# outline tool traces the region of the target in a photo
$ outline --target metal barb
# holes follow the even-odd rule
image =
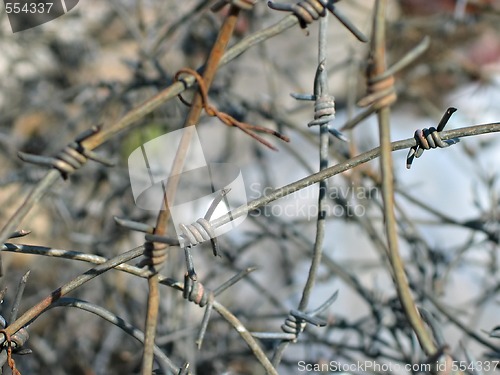
[[[252,272],[257,268],[253,267],[248,267],[232,277],[221,285],[214,291],[204,287],[204,285],[200,282],[192,279],[192,277],[186,272],[184,279],[183,294],[183,298],[195,303],[201,307],[207,306],[204,315],[196,343],[199,349],[201,348],[213,307],[213,303],[216,296],[235,284],[251,272]]]
[[[344,142],[349,142],[349,139],[340,131],[331,127],[332,123],[335,118],[335,98],[327,93],[328,89],[323,84],[322,74],[324,74],[326,68],[325,64],[325,60],[322,60],[317,67],[314,80],[314,94],[301,94],[291,93],[291,96],[298,100],[302,100],[315,101],[314,114],[314,119],[308,123],[308,127],[327,124],[329,133]]]
[[[186,375],[190,374],[189,367],[189,363],[185,363],[179,370],[178,375]]]
[[[113,218],[117,224],[125,228],[135,231],[137,231],[149,234],[153,234],[154,230],[154,227],[150,225],[139,222],[134,221],[117,217],[118,216],[114,216]]]
[[[215,234],[215,230],[209,220],[215,211],[216,208],[230,191],[230,189],[222,189],[217,197],[213,200],[204,217],[189,225],[184,224],[180,224],[179,228],[182,233],[178,242],[184,249],[188,273],[193,280],[196,280],[196,273],[194,268],[194,264],[192,259],[191,248],[199,244],[210,240],[214,256],[219,256],[220,254],[217,239]],[[156,238],[157,242],[161,242],[171,244],[172,239],[168,237],[154,236],[147,236],[148,239]]]
[[[100,131],[100,127],[94,125],[93,127],[83,132],[76,137],[74,141],[70,143],[65,147],[54,157],[49,157],[29,154],[22,152],[18,152],[18,156],[22,161],[46,167],[52,167],[58,170],[63,178],[63,179],[67,179],[69,175],[73,173],[83,166],[89,159],[110,167],[114,166],[115,163],[107,159],[84,147],[81,143]]]
[[[32,232],[31,231],[23,230],[18,230],[20,231],[16,231],[10,234],[9,239],[20,238],[28,235]]]
[[[397,94],[394,87],[394,75],[412,63],[426,51],[430,44],[430,37],[425,37],[422,41],[399,60],[381,74],[369,79],[368,84],[367,95],[358,101],[358,106],[367,108],[341,127],[341,130],[348,130],[352,129],[382,107],[391,105],[397,100]]]
[[[257,270],[257,267],[247,267],[247,268],[241,271],[230,279],[225,282],[218,287],[214,290],[214,296],[218,296],[237,282],[256,270]]]
[[[145,236],[145,240],[150,242],[154,242],[163,243],[172,246],[179,246],[180,244],[178,239],[176,238],[165,236],[150,234],[148,232]]]
[[[335,8],[334,4],[340,0],[304,0],[294,4],[288,4],[271,1],[267,3],[268,7],[274,10],[281,11],[291,12],[298,18],[301,28],[306,29],[307,25],[325,16],[327,10],[331,12],[360,42],[368,42],[368,38],[342,13],[337,9]]]
[[[281,327],[283,332],[252,332],[252,336],[262,339],[267,339],[291,341],[293,342],[297,340],[299,334],[304,330],[307,323],[320,327],[326,326],[327,322],[315,316],[323,312],[334,303],[338,296],[338,290],[320,306],[311,312],[303,312],[299,310],[292,309]]]
[[[411,147],[407,155],[406,164],[406,168],[410,169],[413,162],[414,158],[419,158],[423,153],[426,150],[437,148],[445,148],[450,146],[459,142],[459,138],[454,138],[444,141],[441,138],[439,134],[444,128],[453,114],[457,109],[453,107],[449,107],[438,124],[437,129],[433,127],[416,130],[414,136],[416,143],[417,144]]]

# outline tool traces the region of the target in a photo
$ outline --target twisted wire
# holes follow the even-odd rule
[[[407,169],[410,169],[414,158],[419,158],[423,154],[424,150],[439,148],[445,148],[460,141],[457,139],[452,139],[444,141],[442,140],[438,131],[434,126],[429,128],[419,129],[415,131],[414,135],[417,145],[410,148],[407,157]]]
[[[160,241],[150,241],[147,239],[145,243],[144,258],[139,262],[138,266],[143,267],[147,266],[156,272],[158,272],[164,267],[168,254],[168,247],[162,244],[154,246],[156,245],[154,244]]]
[[[294,4],[283,4],[275,3],[272,1],[268,1],[268,5],[271,9],[275,10],[284,11],[290,11],[298,18],[301,28],[306,28],[308,24],[310,24],[321,17],[323,17],[326,15],[326,11],[328,4],[328,0],[304,0]]]
[[[211,7],[212,12],[217,12],[225,6],[229,4],[236,7],[240,8],[242,10],[251,10],[255,4],[257,0],[220,0]]]
[[[305,329],[306,323],[306,321],[301,318],[296,317],[293,313],[292,311],[291,311],[285,320],[284,324],[280,325],[283,332],[293,334],[297,338],[301,332]]]
[[[100,131],[100,127],[95,126],[77,136],[75,140],[62,149],[55,157],[47,157],[18,152],[18,155],[20,159],[26,162],[44,166],[52,167],[56,169],[60,172],[63,179],[67,179],[69,175],[75,172],[85,164],[89,159],[100,163],[107,166],[113,166],[114,163],[83,147],[82,142]]]
[[[411,147],[407,155],[406,164],[407,169],[410,169],[413,162],[414,158],[418,158],[423,154],[424,150],[439,148],[446,148],[459,142],[459,138],[455,138],[444,141],[440,138],[440,133],[444,128],[451,116],[456,110],[456,108],[450,107],[446,111],[438,125],[437,128],[433,127],[416,130],[414,134],[416,145]]]
[[[30,336],[27,331],[24,327],[15,333],[16,334],[11,335],[5,330],[5,326],[0,330],[0,334],[3,334],[5,338],[4,346],[7,348],[6,352],[7,354],[5,359],[6,359],[8,365],[12,371],[13,375],[22,375],[16,367],[15,361],[12,356],[13,353],[21,351],[23,346]]]
[[[335,118],[335,98],[330,95],[324,94],[316,99],[314,107],[314,120],[308,123],[308,126],[321,125],[327,124]]]
[[[203,283],[193,280],[186,272],[184,282],[183,298],[184,298],[202,307],[206,306],[208,303],[214,299],[214,295],[212,291],[204,287]]]
[[[14,353],[19,352],[25,344],[29,338],[29,334],[27,330],[28,329],[22,328],[21,329],[11,336],[10,340],[14,345],[13,347]]]
[[[327,325],[327,322],[321,319],[316,317],[316,315],[324,311],[336,300],[338,295],[338,291],[336,291],[332,296],[316,309],[310,312],[305,312],[298,310],[290,310],[289,314],[285,320],[284,324],[280,325],[283,332],[294,335],[293,342],[297,339],[299,334],[305,329],[306,323],[308,323],[318,327],[323,327]]]
[[[223,189],[218,196],[214,199],[204,217],[189,225],[183,224],[178,225],[181,231],[179,240],[170,237],[153,234],[155,228],[150,228],[142,224],[120,219],[116,221],[120,224],[135,230],[145,231],[146,247],[144,254],[145,258],[140,264],[140,266],[149,266],[159,270],[165,262],[167,255],[168,247],[155,245],[153,244],[164,244],[172,246],[179,246],[184,248],[188,274],[193,281],[197,278],[190,249],[195,246],[203,242],[211,240],[214,257],[219,254],[215,230],[209,220],[218,205],[231,189]]]
[[[179,227],[182,233],[181,238],[185,241],[183,245],[184,247],[188,246],[193,247],[201,243],[215,238],[215,231],[214,229],[208,220],[204,218],[200,218],[195,222],[188,225],[184,224],[180,224]]]
[[[188,74],[194,77],[198,84],[199,91],[201,95],[203,108],[208,115],[212,117],[216,117],[228,126],[234,126],[238,128],[248,135],[269,148],[274,150],[278,150],[273,145],[254,132],[260,132],[270,134],[286,142],[289,142],[289,138],[274,130],[259,126],[253,125],[243,122],[237,120],[229,114],[220,111],[208,102],[208,91],[202,76],[192,69],[187,68],[183,68],[176,73],[174,77],[174,81],[179,81],[182,74]],[[188,102],[179,94],[179,99],[186,105],[192,105]]]
[[[367,90],[368,94],[357,103],[361,107],[367,107],[372,106],[376,110],[392,105],[397,99],[397,94],[394,87],[394,83],[395,81],[393,75],[386,76],[376,77],[368,80],[368,85]]]

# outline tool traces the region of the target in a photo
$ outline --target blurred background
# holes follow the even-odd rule
[[[51,157],[91,125],[111,126],[127,112],[172,83],[174,74],[183,67],[198,68],[204,64],[227,10],[210,12],[211,1],[83,0],[73,10],[58,19],[29,30],[12,33],[4,8],[0,13],[0,226],[5,224],[46,171],[17,159],[17,150]],[[406,150],[393,153],[400,246],[417,303],[433,314],[449,349],[456,358],[467,360],[499,359],[500,341],[487,336],[499,324],[499,222],[499,134],[465,138],[448,149],[427,151],[406,170]],[[310,304],[313,310],[338,289],[339,299],[321,316],[329,322],[327,328],[307,328],[296,343],[288,348],[279,367],[280,373],[298,373],[296,362],[319,363],[373,360],[382,363],[425,362],[402,313],[385,257],[381,191],[378,187],[378,159],[329,179],[328,202],[324,257]],[[240,167],[250,201],[318,170],[318,129],[306,127],[313,115],[314,103],[294,100],[289,93],[312,93],[318,57],[318,22],[309,25],[307,34],[298,25],[250,49],[219,70],[209,93],[211,103],[239,120],[276,129],[291,138],[289,145],[270,138],[279,151],[271,151],[239,131],[204,115],[197,128],[207,161],[232,163]],[[389,1],[387,20],[388,65],[400,59],[426,36],[430,36],[430,47],[422,56],[395,77],[398,100],[391,108],[392,140],[411,138],[415,130],[436,125],[448,106],[459,108],[446,129],[500,121],[500,4],[499,0],[401,1]],[[314,241],[317,209],[317,185],[253,211],[240,227],[218,238],[223,256],[215,259],[209,245],[201,245],[192,250],[200,281],[214,289],[239,270],[255,265],[259,269],[217,298],[252,331],[278,332],[289,310],[297,307],[307,275]],[[25,219],[20,229],[31,230],[31,235],[12,242],[91,253],[110,258],[145,242],[143,236],[115,225],[114,215],[154,225],[156,216],[135,206],[127,168],[129,154],[146,142],[181,127],[189,109],[176,98],[139,121],[132,130],[119,134],[96,151],[118,162],[112,169],[90,162],[66,181],[58,182]],[[59,308],[48,311],[29,326],[31,354],[15,358],[22,374],[133,374],[140,368],[142,345],[111,324],[78,309]],[[184,300],[178,290],[163,287],[157,343],[176,364],[189,361],[194,374],[259,374],[264,372],[238,334],[218,315],[213,313],[202,350],[198,351],[194,344],[204,310]],[[335,97],[337,114],[333,127],[339,129],[360,110],[355,103],[366,94],[365,74],[369,45],[361,43],[339,22],[330,16],[327,58],[329,90]],[[21,313],[64,283],[91,267],[75,260],[3,252],[2,288],[8,288],[0,308],[7,317],[21,276],[31,269],[21,305]],[[70,294],[109,309],[142,330],[146,309],[147,281],[112,270]],[[330,166],[379,145],[376,119],[372,116],[347,133],[348,144],[332,137]],[[264,1],[258,1],[252,10],[243,12],[230,45],[279,21],[286,14],[270,10]],[[336,5],[368,37],[371,32],[373,0],[343,0]],[[185,270],[183,251],[172,247],[162,274],[182,281]],[[262,345],[270,356],[278,341],[264,340]]]

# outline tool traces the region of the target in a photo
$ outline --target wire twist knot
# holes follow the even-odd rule
[[[336,294],[332,297],[326,302],[323,305],[319,310],[313,312],[307,313],[297,310],[290,310],[289,314],[281,328],[283,332],[295,335],[295,339],[297,339],[300,333],[304,330],[307,323],[320,327],[326,326],[327,322],[323,320],[316,317],[315,316],[319,311],[324,309],[332,303],[336,299]]]
[[[203,242],[211,240],[215,238],[215,231],[211,224],[208,220],[204,218],[200,218],[195,222],[188,225],[184,224],[180,224],[179,227],[182,233],[180,237],[185,241],[182,245],[184,247],[193,247]],[[214,249],[214,255],[217,255],[217,251]]]
[[[411,147],[408,153],[406,167],[410,170],[414,158],[418,158],[423,154],[424,150],[439,148],[445,148],[450,146],[459,142],[459,138],[455,138],[443,141],[441,138],[440,133],[444,128],[451,116],[456,110],[457,108],[449,107],[443,116],[437,128],[433,127],[416,130],[414,134],[416,145]]]
[[[229,126],[235,126],[262,144],[273,150],[277,151],[277,148],[260,136],[257,132],[270,134],[286,142],[289,142],[289,138],[274,130],[260,126],[254,125],[239,121],[227,113],[220,111],[214,106],[209,103],[208,98],[208,89],[202,76],[192,69],[187,68],[183,68],[176,73],[174,77],[174,81],[181,81],[180,76],[183,74],[188,74],[194,77],[197,82],[203,108],[208,115],[212,117],[216,117],[226,125]],[[192,104],[188,102],[179,94],[178,96],[182,103],[188,106]]]
[[[324,94],[326,95],[322,95],[316,99],[314,107],[314,120],[308,123],[309,128],[311,126],[327,124],[335,118],[335,99],[333,96]]]
[[[298,18],[301,28],[306,28],[308,24],[310,24],[321,17],[323,17],[326,15],[326,11],[328,4],[328,0],[304,0],[292,5],[276,3],[272,1],[268,1],[268,5],[271,9],[275,10],[284,11],[290,11]]]
[[[63,179],[67,179],[69,175],[75,172],[85,164],[89,159],[100,163],[106,166],[114,166],[113,162],[109,161],[83,146],[82,142],[100,131],[100,127],[95,126],[90,129],[82,133],[72,142],[65,147],[54,157],[47,157],[18,152],[18,155],[20,159],[26,162],[38,165],[55,168],[60,172]]]
[[[293,314],[293,311],[291,311],[285,320],[284,324],[280,325],[283,332],[292,334],[298,337],[299,334],[304,330],[306,325],[306,321],[300,318],[299,318]]]
[[[188,273],[186,273],[184,279],[184,283],[183,298],[184,298],[202,307],[206,306],[210,301],[213,301],[214,297],[214,293],[203,285],[202,283],[198,281],[192,280]]]
[[[23,348],[24,345],[29,338],[28,331],[24,328],[22,328],[13,335],[9,335],[4,326],[0,331],[0,334],[3,334],[5,338],[4,345],[7,349],[5,354],[0,357],[1,365],[7,362],[12,371],[13,375],[21,375],[21,373],[17,370],[15,362],[11,355],[15,353],[26,354],[32,352]]]
[[[139,263],[138,267],[143,267],[147,266],[155,272],[159,272],[163,267],[167,258],[168,254],[168,247],[162,243],[154,242],[150,242],[145,242],[144,259]]]
[[[357,103],[361,107],[365,107],[372,106],[376,109],[380,109],[392,105],[397,99],[397,94],[394,87],[394,81],[395,83],[394,76],[390,75],[385,77],[375,77],[368,80],[368,89],[367,87],[368,94]]]

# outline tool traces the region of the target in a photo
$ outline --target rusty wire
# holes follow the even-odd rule
[[[193,279],[189,272],[186,273],[184,278],[183,293],[183,298],[192,302],[201,307],[207,306],[201,323],[201,327],[196,341],[198,348],[201,348],[208,324],[214,305],[215,297],[219,295],[245,277],[250,273],[257,269],[254,267],[248,267],[237,274],[222,284],[213,291],[207,288],[200,282]]]
[[[12,371],[13,375],[22,375],[17,368],[13,355],[14,353],[23,351],[23,345],[25,344],[29,337],[27,330],[23,328],[11,336],[8,331],[4,328],[0,330],[0,334],[4,336],[4,341],[3,345],[6,349],[7,354],[6,359],[8,365]]]
[[[273,150],[277,150],[277,148],[254,132],[260,132],[270,134],[288,143],[290,139],[286,136],[281,134],[277,131],[260,126],[253,125],[243,122],[237,120],[229,114],[220,111],[208,102],[208,91],[203,79],[196,71],[188,68],[183,68],[176,73],[174,77],[175,82],[181,80],[180,76],[183,74],[188,74],[194,77],[198,85],[202,100],[202,104],[205,111],[209,116],[216,117],[228,126],[233,126],[238,128],[251,137],[255,139],[262,144]],[[192,105],[184,99],[180,93],[179,96],[180,99],[187,107]]]
[[[430,46],[430,37],[424,37],[421,42],[412,49],[399,60],[382,73],[376,76],[368,74],[366,78],[367,84],[367,94],[357,102],[358,106],[367,108],[342,126],[339,130],[348,130],[352,129],[361,122],[380,109],[392,106],[397,100],[397,92],[394,86],[394,75],[405,68],[409,65],[417,60]]]

